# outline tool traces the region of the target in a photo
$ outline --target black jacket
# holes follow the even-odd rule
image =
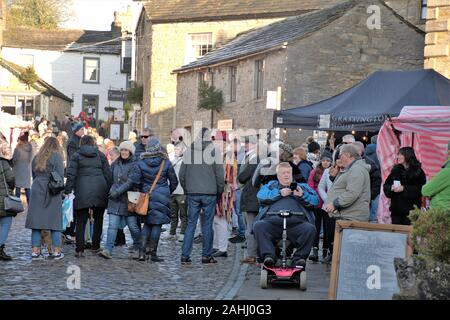
[[[415,204],[419,209],[421,206],[421,198],[422,196],[421,191],[422,187],[426,182],[426,177],[424,172],[420,166],[417,168],[410,168],[407,170],[401,165],[395,165],[385,182],[384,186],[384,192],[387,197],[391,199],[391,207],[390,205],[391,216],[405,216],[409,215],[409,211],[413,210]],[[396,193],[391,190],[391,189],[394,180],[399,180],[404,188],[404,192]]]
[[[243,212],[253,212],[257,213],[259,210],[259,202],[257,198],[257,194],[259,190],[259,188],[254,187],[252,183],[252,178],[257,167],[257,164],[242,164],[242,171],[238,175],[238,179],[239,183],[243,184],[243,187],[241,188],[240,209]],[[259,163],[259,158],[257,162]]]
[[[80,142],[81,138],[78,136],[74,134],[70,139],[67,148],[67,161],[69,162],[72,156],[73,155],[79,150],[80,146]]]
[[[74,204],[74,209],[78,210],[82,209],[95,207],[106,208],[108,201],[108,195],[112,182],[112,174],[107,160],[103,153],[98,150],[96,146],[84,145],[71,157],[67,171],[67,179],[65,193],[68,194],[73,191],[75,195]]]
[[[381,190],[381,172],[379,166],[370,158],[366,156],[364,159],[366,163],[370,165],[371,167],[369,174],[370,176],[371,200],[373,200],[380,194]]]

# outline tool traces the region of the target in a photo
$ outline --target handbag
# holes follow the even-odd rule
[[[52,171],[50,173],[50,177],[49,184],[48,184],[50,192],[52,195],[56,195],[60,193],[64,190],[64,181],[63,177],[53,168]]]
[[[165,161],[162,161],[157,175],[148,193],[139,193],[139,196],[136,203],[134,203],[129,200],[128,201],[128,208],[129,212],[135,213],[142,216],[146,216],[148,212],[148,207],[151,196],[151,194],[155,188],[156,184],[160,177],[161,176]]]
[[[16,214],[24,211],[24,208],[20,198],[15,196],[9,195],[9,189],[6,183],[6,180],[4,170],[2,164],[0,160],[0,165],[2,169],[2,174],[5,187],[7,194],[8,195],[4,197],[4,210],[7,212]]]

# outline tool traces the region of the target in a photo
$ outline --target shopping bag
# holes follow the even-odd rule
[[[63,230],[65,230],[72,221],[73,223],[73,201],[74,197],[73,193],[68,196],[68,197],[64,199],[62,205],[63,225]]]

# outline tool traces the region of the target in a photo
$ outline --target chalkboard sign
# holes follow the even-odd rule
[[[410,256],[412,252],[410,235],[412,230],[412,226],[391,225],[373,224],[340,220],[336,222],[336,227],[329,295],[329,299],[348,300],[391,300],[393,294],[399,292],[394,264],[394,257],[404,258]]]

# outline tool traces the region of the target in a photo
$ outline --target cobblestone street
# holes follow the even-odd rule
[[[192,255],[193,262],[192,266],[183,266],[179,263],[181,248],[181,242],[166,239],[168,232],[163,233],[159,248],[161,254],[165,261],[161,263],[147,262],[140,262],[132,260],[127,247],[117,247],[113,252],[113,259],[106,260],[86,250],[86,257],[81,259],[74,258],[74,246],[64,246],[65,259],[58,261],[47,260],[41,261],[31,261],[30,252],[30,230],[24,228],[26,212],[19,214],[15,219],[7,243],[7,249],[14,258],[12,262],[0,263],[0,300],[11,299],[182,299],[190,300],[207,299],[215,299],[227,282],[233,270],[236,245],[229,245],[229,258],[218,258],[218,263],[214,265],[202,265],[200,261],[201,244],[194,244]],[[67,280],[70,275],[66,273],[70,265],[79,266],[81,271],[81,290],[68,290],[67,285]],[[103,237],[103,244],[106,239],[106,233],[108,220],[105,216],[105,223]],[[126,228],[127,244],[131,244],[130,234]]]

